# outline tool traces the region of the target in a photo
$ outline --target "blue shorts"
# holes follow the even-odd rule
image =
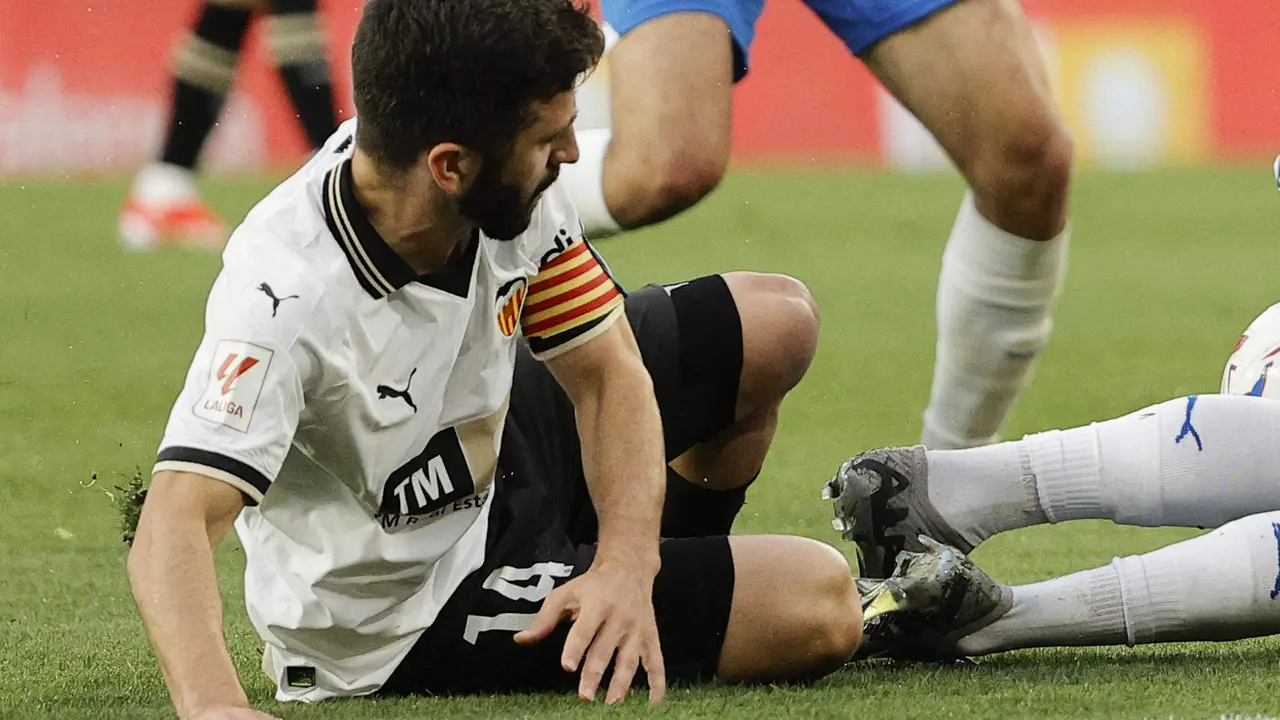
[[[803,0],[806,4],[846,46],[855,55],[860,54],[880,40],[933,14],[959,0]],[[600,0],[603,17],[621,36],[648,20],[677,12],[701,12],[716,15],[726,22],[731,32],[734,52],[734,80],[740,79],[746,74],[750,46],[754,36],[754,26],[763,9],[764,0]]]

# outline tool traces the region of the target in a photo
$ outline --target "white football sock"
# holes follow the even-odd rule
[[[196,184],[194,172],[186,168],[162,162],[152,162],[140,169],[134,179],[130,194],[140,201],[151,204],[165,204],[199,198],[199,192]]]
[[[605,41],[604,54],[599,64],[578,86],[575,92],[579,115],[574,127],[580,156],[577,162],[562,166],[561,180],[575,205],[588,238],[599,239],[619,233],[622,229],[609,211],[604,192],[604,159],[611,137],[610,119],[611,107],[608,55],[621,38],[608,23],[600,22]]]
[[[1052,523],[1081,518],[1111,519],[1119,525],[1213,527],[1258,512],[1280,510],[1280,403],[1256,398],[1219,395],[1200,395],[1168,401],[1117,419],[1080,428],[1024,437],[1043,510]]]
[[[576,207],[588,238],[598,239],[619,233],[622,229],[610,213],[606,201],[603,182],[605,154],[611,137],[611,130],[607,128],[596,128],[576,131],[580,157],[577,162],[562,166],[560,180],[565,186]]]
[[[958,648],[967,655],[980,655],[1022,648],[1073,645],[1119,645],[1127,641],[1120,581],[1114,565],[1076,573],[1046,581],[1012,588],[1013,604],[1008,612],[990,624],[959,640]]]
[[[937,294],[938,339],[930,404],[924,413],[923,445],[935,449],[967,447],[993,442],[1022,388],[1029,382],[1035,357],[1047,344],[1052,328],[1051,312],[1065,275],[1069,229],[1049,241],[1033,241],[1007,233],[980,215],[969,192],[963,201],[944,252]]]
[[[958,642],[962,651],[973,655],[1020,648],[1071,645],[1131,645],[1160,642],[1232,640],[1280,633],[1280,512],[1270,512],[1236,520],[1211,533],[1142,555],[1115,559],[1111,565],[1013,589],[1013,606],[1004,616]]]
[[[929,452],[929,498],[950,526],[975,546],[996,533],[1036,524],[1088,518],[1107,519],[1124,525],[1212,527],[1258,512],[1280,510],[1280,403],[1258,398],[1217,395],[1203,395],[1169,401],[1116,419],[1078,428],[1030,435],[1019,441],[968,450]]]
[[[929,481],[928,488],[929,499],[952,528],[974,547],[1001,531],[1044,523],[1048,520],[1040,505],[1035,479],[1031,472],[1026,450],[1022,443],[1006,442],[971,449],[931,451],[927,452]]]

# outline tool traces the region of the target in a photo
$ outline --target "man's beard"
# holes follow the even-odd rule
[[[478,226],[485,235],[496,240],[505,241],[512,240],[527,229],[531,221],[533,208],[540,196],[558,177],[558,168],[551,170],[528,198],[523,197],[520,187],[502,181],[502,163],[484,160],[480,173],[470,188],[458,197],[458,205],[460,213]]]

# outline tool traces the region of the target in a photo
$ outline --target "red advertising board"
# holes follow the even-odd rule
[[[1280,45],[1273,36],[1280,23],[1280,3],[1270,0],[1026,0],[1025,6],[1043,39],[1056,91],[1085,161],[1153,163],[1265,156],[1280,150]],[[133,166],[150,155],[159,143],[167,112],[168,76],[174,45],[198,8],[195,0],[0,0],[0,176],[112,171]],[[928,142],[799,0],[770,0],[757,30],[750,75],[736,90],[734,150],[737,159],[808,162],[812,159],[929,165]],[[235,91],[207,155],[211,167],[239,168],[294,162],[305,148],[259,37],[252,33]],[[321,0],[342,108],[349,113],[348,47],[362,4],[356,0]]]

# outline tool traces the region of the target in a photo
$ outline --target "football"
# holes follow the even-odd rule
[[[1221,387],[1222,394],[1257,396],[1280,400],[1280,303],[1270,307],[1251,323],[1237,342],[1224,370]]]

